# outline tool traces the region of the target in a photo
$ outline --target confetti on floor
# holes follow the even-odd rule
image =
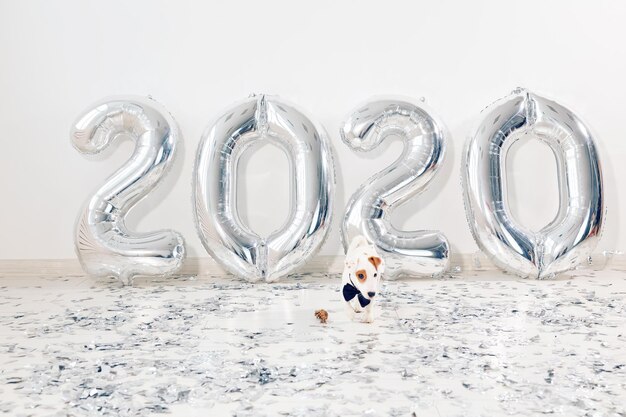
[[[626,272],[606,270],[550,281],[518,280],[494,271],[452,279],[385,282],[377,307],[377,318],[373,324],[348,321],[341,301],[339,276],[311,274],[297,276],[277,284],[248,284],[229,277],[186,277],[137,281],[133,287],[123,287],[113,280],[73,277],[2,279],[0,289],[0,411],[9,416],[144,416],[153,415],[208,416],[486,416],[626,416]],[[328,322],[323,325],[314,313],[323,307],[328,313]]]

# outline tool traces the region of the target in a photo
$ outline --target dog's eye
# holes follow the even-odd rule
[[[374,273],[374,277],[377,277],[377,273]]]
[[[358,278],[360,279],[364,279],[364,274],[360,273],[359,275],[358,273]]]

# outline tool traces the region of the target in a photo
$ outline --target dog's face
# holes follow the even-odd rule
[[[372,299],[378,294],[380,281],[384,270],[384,261],[378,255],[372,246],[369,245],[365,247],[359,247],[355,249],[355,253],[348,254],[346,261],[346,267],[350,275],[352,282],[365,298]]]

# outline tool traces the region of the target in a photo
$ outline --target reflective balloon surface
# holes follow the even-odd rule
[[[334,170],[331,150],[323,127],[313,122],[294,106],[277,97],[261,95],[252,97],[233,106],[217,119],[205,133],[198,150],[194,174],[194,202],[196,223],[201,240],[210,255],[233,274],[252,281],[262,280],[273,281],[294,271],[306,262],[322,244],[329,230],[334,192]],[[290,213],[286,223],[267,237],[260,237],[241,221],[237,208],[237,175],[239,158],[253,143],[272,142],[282,149],[289,159],[292,187]],[[272,207],[259,208],[270,211]]]
[[[366,181],[350,200],[342,226],[342,240],[345,251],[355,236],[362,235],[376,247],[386,262],[385,278],[393,278],[401,276],[436,276],[446,271],[449,261],[449,245],[444,235],[437,231],[422,230],[418,231],[401,231],[392,226],[389,219],[392,210],[425,190],[435,175],[443,160],[445,148],[445,127],[424,104],[407,99],[383,98],[369,101],[352,112],[341,129],[342,140],[355,151],[371,151],[392,135],[400,136],[404,142],[404,152],[393,164]]]
[[[547,277],[573,268],[587,259],[599,240],[604,216],[604,203],[601,170],[593,138],[581,120],[568,109],[555,102],[520,89],[485,109],[481,123],[467,144],[462,169],[467,218],[475,239],[480,248],[501,268],[525,277]],[[521,225],[512,217],[507,198],[507,153],[514,142],[535,137],[549,146],[556,157],[559,185],[559,209],[554,219],[540,231],[535,233]]]
[[[125,225],[125,216],[131,208],[157,186],[171,164],[179,134],[176,124],[166,109],[153,100],[140,97],[121,97],[108,99],[87,109],[74,124],[71,134],[72,144],[80,153],[95,154],[101,151],[119,136],[129,136],[135,143],[135,149],[130,159],[101,186],[89,200],[79,216],[75,232],[75,248],[84,270],[93,276],[115,276],[127,285],[135,275],[166,275],[179,271],[185,256],[184,240],[180,234],[171,230],[143,233],[130,232]]]

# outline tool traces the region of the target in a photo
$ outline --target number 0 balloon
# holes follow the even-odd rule
[[[307,261],[321,245],[327,234],[330,225],[334,187],[334,170],[331,152],[324,129],[319,125],[313,122],[292,105],[276,97],[260,95],[252,97],[231,107],[206,131],[199,147],[194,173],[194,198],[195,218],[201,241],[211,256],[232,273],[252,281],[262,280],[273,281],[292,272]],[[237,168],[240,157],[250,145],[269,140],[284,150],[290,162],[292,195],[291,212],[284,226],[266,238],[260,237],[243,224],[237,211]]]
[[[350,199],[342,227],[342,240],[345,251],[354,237],[361,235],[377,247],[385,259],[386,265],[385,277],[393,279],[403,275],[416,276],[438,276],[447,269],[449,258],[449,246],[446,237],[438,231],[401,231],[394,228],[389,221],[390,211],[425,190],[442,163],[445,151],[444,126],[424,104],[402,99],[390,99],[371,100],[352,112],[341,130],[342,139],[351,148],[358,151],[369,151],[375,149],[387,138],[397,134],[404,140],[404,149],[401,157],[386,169],[370,178]]]
[[[185,254],[183,237],[175,231],[167,230],[141,234],[128,231],[125,225],[125,216],[131,208],[157,186],[171,164],[179,134],[176,124],[165,108],[153,100],[140,97],[123,97],[103,101],[87,110],[74,124],[71,135],[73,144],[79,152],[93,154],[100,152],[119,136],[127,136],[135,140],[135,150],[128,162],[110,177],[89,200],[78,218],[75,234],[76,251],[83,268],[87,273],[97,276],[115,276],[127,285],[135,275],[166,275],[177,271],[182,265]]]
[[[468,142],[464,157],[462,170],[467,218],[477,244],[497,265],[506,270],[525,277],[547,277],[571,269],[588,258],[600,238],[604,215],[604,203],[601,170],[594,141],[585,125],[568,109],[557,103],[523,90],[516,90],[513,94],[495,103],[486,109],[480,125]],[[512,143],[532,137],[541,140],[551,148],[556,158],[560,192],[560,207],[554,219],[536,234],[514,220],[507,202],[506,176],[507,172],[506,159]]]

